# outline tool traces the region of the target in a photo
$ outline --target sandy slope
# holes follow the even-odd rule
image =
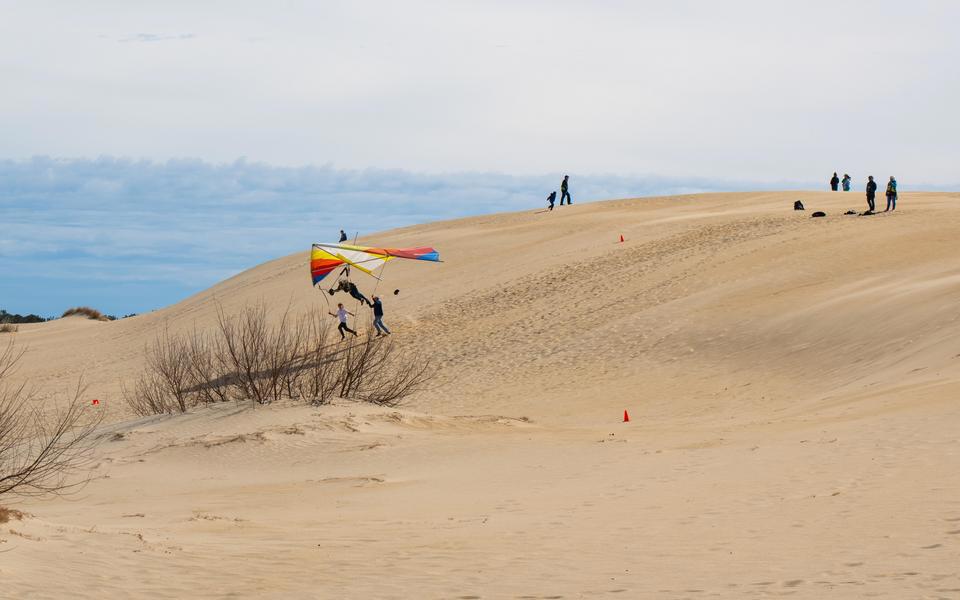
[[[384,245],[433,244],[443,251],[443,265],[390,263],[385,274],[387,321],[403,344],[430,350],[440,367],[437,385],[397,412],[346,404],[322,409],[288,406],[246,411],[221,406],[184,416],[131,421],[118,396],[119,382],[136,374],[144,345],[164,322],[175,328],[212,325],[218,300],[228,312],[257,299],[301,309],[327,305],[309,285],[305,253],[270,261],[167,309],[110,324],[71,319],[21,328],[16,339],[30,348],[21,375],[36,381],[48,398],[83,374],[111,423],[98,453],[97,479],[73,499],[23,502],[31,517],[1,526],[0,580],[13,597],[395,597],[455,598],[546,597],[960,597],[960,324],[957,307],[960,296],[960,194],[903,194],[898,213],[865,217],[840,216],[863,203],[860,195],[792,192],[708,195],[616,201],[423,225],[375,236]],[[831,214],[822,220],[789,210],[795,198]],[[633,422],[618,422],[628,408]]]

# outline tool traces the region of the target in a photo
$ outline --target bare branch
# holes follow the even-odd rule
[[[132,391],[123,391],[132,410],[143,415],[187,410],[199,404],[244,399],[255,404],[266,404],[288,398],[316,404],[327,404],[333,397],[350,398],[382,405],[394,406],[404,398],[421,389],[432,376],[430,362],[419,355],[400,352],[392,339],[377,339],[368,334],[365,340],[346,346],[333,343],[329,321],[318,310],[294,317],[289,304],[277,320],[271,320],[266,304],[260,303],[242,309],[230,317],[218,306],[217,328],[208,332],[193,331],[187,335],[171,335],[166,327],[147,351],[147,369],[134,384]]]
[[[67,404],[52,411],[45,411],[33,401],[35,395],[23,384],[10,386],[5,379],[15,368],[24,352],[13,349],[11,343],[0,355],[0,496],[26,496],[69,493],[84,485],[89,479],[75,477],[88,467],[94,441],[93,436],[101,418],[101,412],[90,409],[83,401],[84,385],[80,380],[72,398]]]

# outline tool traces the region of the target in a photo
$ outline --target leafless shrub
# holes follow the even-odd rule
[[[266,311],[263,305],[245,308],[240,316],[231,318],[224,314],[222,307],[218,307],[218,327],[225,359],[232,369],[240,395],[257,403],[264,403],[265,394],[259,381],[259,373],[264,369],[266,362],[266,346],[267,332]]]
[[[299,357],[299,362],[291,372],[289,380],[292,390],[290,395],[317,405],[327,404],[336,396],[339,385],[342,361],[332,349],[330,321],[317,311],[304,316],[301,321],[302,333],[302,353]]]
[[[75,477],[87,467],[93,444],[93,435],[100,419],[100,412],[91,412],[82,401],[84,386],[79,382],[71,400],[64,406],[52,411],[44,411],[32,401],[33,395],[25,384],[15,385],[9,383],[9,379],[24,351],[15,349],[12,340],[0,354],[0,496],[26,496],[69,493],[85,483],[88,479]]]
[[[152,376],[149,383],[151,386],[158,387],[160,392],[173,401],[175,407],[182,413],[193,404],[194,393],[191,389],[189,376],[191,371],[192,353],[185,337],[177,335],[172,335],[166,325],[159,334],[154,343],[146,352],[148,371]]]
[[[25,351],[17,348],[13,340],[10,340],[0,352],[0,386],[4,386],[5,389],[10,389],[6,387],[5,378],[12,374]]]
[[[0,333],[13,333],[18,331],[18,326],[10,323],[2,323],[0,326]]]
[[[236,379],[227,360],[227,355],[223,347],[222,339],[214,333],[193,330],[189,335],[187,342],[190,357],[188,375],[190,390],[193,394],[196,402],[202,404],[225,402],[232,399],[232,391]]]
[[[83,306],[79,307],[74,307],[67,310],[60,317],[79,316],[84,316],[93,320],[106,321],[110,320],[108,316],[104,315],[101,311],[87,306]]]
[[[137,414],[143,416],[172,413],[176,411],[178,407],[175,400],[166,393],[166,388],[160,376],[152,371],[145,371],[135,381],[132,388],[127,388],[126,383],[121,383],[121,394],[128,406]]]
[[[195,405],[232,400],[266,404],[288,398],[318,404],[326,404],[335,396],[392,406],[427,383],[432,373],[429,361],[420,356],[401,352],[391,339],[368,338],[347,346],[333,343],[329,322],[318,310],[295,318],[288,307],[277,321],[271,321],[265,304],[258,304],[244,308],[234,316],[228,316],[219,308],[217,328],[209,332],[194,331],[187,335],[171,335],[166,327],[147,351],[147,368],[130,390],[124,389],[124,396],[133,410],[141,415],[182,412]]]
[[[393,338],[381,339],[368,337],[363,345],[372,346],[369,351],[365,351],[366,359],[359,364],[360,372],[354,380],[354,387],[349,396],[362,401],[384,406],[396,406],[406,397],[426,387],[433,376],[433,367],[429,358],[417,353],[400,355]]]

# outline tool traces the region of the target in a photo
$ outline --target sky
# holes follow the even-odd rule
[[[626,1],[248,2],[0,1],[0,309],[53,315],[74,304],[87,303],[118,315],[168,305],[245,268],[329,238],[341,226],[364,233],[428,220],[537,206],[565,172],[581,201],[690,191],[822,187],[833,171],[848,172],[861,184],[866,175],[896,175],[902,187],[956,189],[960,123],[954,113],[960,102],[959,37],[960,3],[949,1]]]

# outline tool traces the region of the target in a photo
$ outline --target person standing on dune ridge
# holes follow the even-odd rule
[[[897,196],[897,183],[894,176],[890,176],[890,178],[886,190],[887,206],[885,212],[897,209],[896,208]]]
[[[846,192],[850,191],[852,178],[847,174],[845,174],[841,182],[842,190]]]
[[[572,199],[569,193],[568,188],[568,182],[569,176],[565,175],[562,182],[560,187],[561,193],[560,206],[562,206],[564,202],[564,199],[566,199],[568,205],[572,205]]]
[[[339,243],[342,243],[347,241],[347,235],[344,230],[341,229],[340,232]]]
[[[838,187],[840,180],[836,172],[835,171],[830,181],[831,190],[834,191],[838,191]]]
[[[866,186],[866,195],[868,206],[868,210],[867,212],[872,214],[875,210],[875,194],[877,187],[877,185],[872,175],[868,177],[868,182]]]

